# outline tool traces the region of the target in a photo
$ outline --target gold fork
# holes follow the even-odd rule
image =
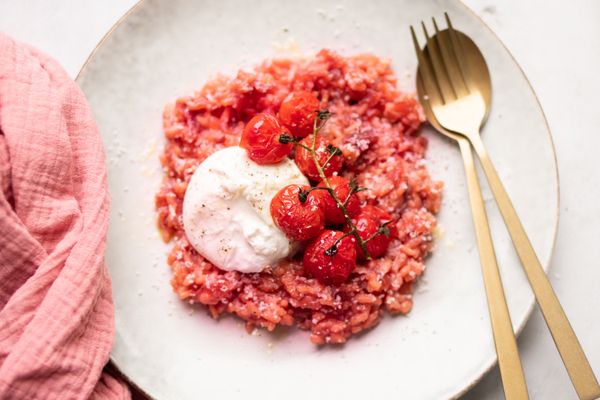
[[[506,399],[528,399],[528,394],[526,384],[504,292],[495,254],[483,198],[476,171],[470,144],[464,136],[451,132],[443,128],[436,119],[425,95],[420,64],[417,73],[417,91],[428,120],[435,129],[449,138],[458,142],[466,175],[466,179],[482,272],[493,336]],[[417,54],[421,59],[422,53],[428,54],[429,50],[428,45],[421,51],[413,31],[413,40]]]
[[[434,23],[435,35],[431,38],[427,37],[428,53],[421,52],[413,29],[411,29],[419,57],[419,72],[422,78],[423,96],[436,121],[445,129],[461,135],[470,141],[480,160],[481,164],[538,303],[579,398],[584,399],[596,399],[600,394],[600,387],[580,344],[550,284],[508,195],[487,153],[479,132],[488,112],[491,89],[491,83],[487,66],[480,51],[474,43],[464,35],[453,29],[449,16],[445,14],[448,29],[440,31]]]

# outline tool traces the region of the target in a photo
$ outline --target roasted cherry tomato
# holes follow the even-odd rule
[[[358,233],[363,240],[366,240],[372,237],[366,244],[367,250],[372,259],[382,256],[387,251],[391,238],[383,232],[378,233],[381,224],[379,221],[368,214],[361,212],[358,216],[352,219],[352,221],[356,227]],[[357,254],[360,259],[366,259],[365,255],[360,245],[356,240],[356,248]],[[349,226],[344,229],[349,231]]]
[[[281,135],[290,135],[289,130],[279,122],[279,120],[273,115],[265,113],[261,113],[253,117],[246,125],[243,131],[241,139],[240,146],[247,150],[249,158],[259,164],[274,164],[279,162],[289,155],[293,147],[293,143],[281,143],[279,139]]]
[[[324,284],[340,284],[347,280],[347,279],[356,266],[356,251],[353,237],[349,236],[345,237],[339,241],[332,252],[332,248],[338,239],[342,237],[343,233],[339,231],[325,230],[312,242],[306,248],[303,259],[304,268],[306,272]]]
[[[323,231],[325,222],[323,212],[312,192],[307,192],[310,186],[293,184],[285,187],[278,192],[273,198],[270,205],[270,212],[275,223],[289,238],[300,241],[311,239],[317,236]]]
[[[318,100],[312,93],[305,91],[297,91],[289,94],[283,101],[280,107],[278,115],[281,121],[291,132],[296,137],[302,138],[314,132],[313,131],[315,118],[320,105]]]
[[[341,151],[337,148],[329,145],[327,141],[317,135],[315,150],[319,164],[322,166],[326,177],[332,176],[334,173],[339,172],[342,167],[343,159],[342,161]],[[300,141],[296,149],[294,158],[297,165],[302,172],[312,181],[320,181],[320,177],[310,151],[302,146],[312,148],[313,135],[310,135]]]
[[[318,199],[320,206],[324,213],[326,223],[333,224],[341,224],[345,222],[345,218],[343,212],[339,207],[331,195],[328,190],[315,190],[315,195]],[[347,198],[350,192],[349,181],[345,178],[338,176],[334,176],[327,179],[336,195],[341,202],[344,202]],[[360,201],[355,193],[350,196],[350,197],[346,205],[346,208],[350,217],[356,216],[360,211]],[[317,186],[322,187],[326,187],[323,181]]]
[[[383,224],[388,223],[386,226],[388,227],[390,233],[389,238],[398,238],[399,236],[397,227],[394,219],[391,214],[380,208],[372,205],[366,205],[362,207],[360,214],[368,215],[377,221],[379,225]]]

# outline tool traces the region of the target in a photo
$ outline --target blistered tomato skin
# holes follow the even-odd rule
[[[368,239],[373,236],[365,245],[371,258],[377,258],[385,254],[389,246],[390,241],[390,237],[383,233],[377,233],[379,229],[380,225],[379,221],[367,214],[361,212],[357,217],[353,218],[353,222],[359,234],[363,241]],[[359,258],[364,260],[366,257],[362,249],[358,243],[356,243],[356,250]]]
[[[318,99],[312,93],[305,91],[297,91],[289,94],[283,101],[280,107],[278,115],[281,121],[291,132],[296,137],[301,138],[305,137],[313,132],[315,118],[320,106]]]
[[[331,195],[327,190],[319,190],[314,192],[319,201],[320,206],[325,215],[326,223],[331,224],[341,224],[345,222],[345,217],[341,207],[340,209]],[[345,178],[338,176],[334,176],[327,179],[329,183],[340,201],[344,203],[350,192],[349,181]],[[346,205],[346,209],[350,217],[356,216],[360,211],[360,202],[356,194],[352,194]],[[325,183],[323,181],[317,186],[322,187],[326,187]]]
[[[340,241],[337,246],[337,251],[332,255],[326,254],[327,250],[331,248],[339,238],[343,236],[343,232],[331,230],[325,230],[312,242],[306,248],[303,259],[304,268],[307,273],[321,282],[325,284],[340,284],[346,281],[351,273],[356,267],[356,256],[355,241],[352,236],[347,236]]]
[[[289,130],[279,122],[279,120],[273,115],[265,113],[255,115],[246,125],[241,136],[240,146],[247,150],[249,158],[259,164],[277,164],[290,154],[293,144],[289,143],[284,144],[279,141],[280,136],[284,134],[290,135]]]
[[[319,164],[323,167],[323,171],[326,177],[329,177],[341,170],[343,162],[341,154],[337,154],[332,157],[329,162],[325,165],[331,154],[328,148],[328,142],[324,139],[318,136],[317,135],[315,150]],[[302,172],[306,176],[312,181],[316,182],[321,179],[311,154],[309,150],[299,145],[296,149],[294,159],[297,165]],[[301,145],[311,148],[313,140],[313,135],[310,135],[300,141]]]
[[[386,224],[386,226],[390,232],[389,238],[398,238],[399,236],[398,230],[396,226],[396,222],[392,216],[392,215],[378,207],[371,205],[365,205],[361,210],[360,215],[367,215],[376,220],[379,225]]]
[[[313,194],[314,192],[308,193],[303,202],[299,195],[300,191],[305,191],[309,189],[307,185],[293,185],[289,185],[280,190],[273,198],[270,205],[270,209],[271,215],[276,225],[290,238],[299,241],[309,240],[317,236],[323,231],[325,222],[323,212]]]

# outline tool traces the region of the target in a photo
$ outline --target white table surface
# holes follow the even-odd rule
[[[572,0],[568,2],[537,0],[507,0],[495,3],[491,0],[465,0],[467,4],[494,30],[511,51],[532,83],[548,119],[556,147],[561,183],[560,221],[556,249],[550,269],[550,278],[596,373],[600,375],[600,259],[600,170],[598,166],[600,149],[600,68],[600,2],[596,0]],[[56,58],[71,76],[75,76],[93,48],[115,22],[137,0],[22,0],[0,0],[0,31],[35,46]],[[576,399],[575,394],[539,310],[536,309],[519,339],[519,346],[532,399]],[[498,371],[494,368],[464,399],[503,399]]]

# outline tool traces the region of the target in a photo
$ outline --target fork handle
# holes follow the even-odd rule
[[[479,253],[486,296],[498,361],[506,399],[511,400],[528,399],[528,393],[514,333],[505,297],[502,283],[496,259],[483,198],[476,171],[470,144],[467,139],[460,137],[458,140],[467,178],[467,184]]]
[[[600,397],[600,386],[571,325],[541,265],[510,199],[489,157],[478,133],[468,136],[478,156],[500,211],[534,293],[542,313],[571,380],[580,399],[591,400]]]

